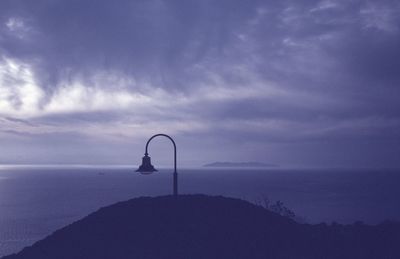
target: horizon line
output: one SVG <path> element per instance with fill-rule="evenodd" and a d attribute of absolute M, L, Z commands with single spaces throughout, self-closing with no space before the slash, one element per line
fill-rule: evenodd
<path fill-rule="evenodd" d="M 229 170 L 240 169 L 246 169 L 250 170 L 254 169 L 275 170 L 316 170 L 320 169 L 331 170 L 400 170 L 400 167 L 377 167 L 337 166 L 324 167 L 320 166 L 282 166 L 270 168 L 271 167 L 207 167 L 203 165 L 193 165 L 189 166 L 181 166 L 180 169 L 197 169 L 216 170 L 231 169 Z M 34 164 L 28 163 L 22 163 L 18 164 L 10 163 L 0 163 L 0 169 L 7 168 L 18 167 L 22 168 L 31 167 L 40 167 L 55 168 L 60 167 L 71 168 L 97 168 L 101 167 L 112 168 L 135 168 L 139 166 L 139 164 L 95 164 L 69 163 L 65 164 L 59 163 L 38 163 Z M 164 169 L 170 169 L 174 167 L 170 166 L 160 166 L 157 168 Z"/>

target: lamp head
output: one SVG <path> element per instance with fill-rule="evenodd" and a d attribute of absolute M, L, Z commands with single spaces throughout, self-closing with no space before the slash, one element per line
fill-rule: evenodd
<path fill-rule="evenodd" d="M 142 163 L 136 171 L 137 172 L 139 172 L 143 174 L 150 174 L 156 171 L 157 171 L 151 163 L 151 159 L 146 152 L 145 155 L 142 159 Z"/>

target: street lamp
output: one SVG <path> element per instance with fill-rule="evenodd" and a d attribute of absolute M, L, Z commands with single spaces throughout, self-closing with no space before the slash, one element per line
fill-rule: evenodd
<path fill-rule="evenodd" d="M 143 174 L 150 174 L 154 172 L 155 171 L 157 171 L 151 163 L 151 159 L 148 155 L 148 146 L 151 140 L 156 137 L 161 136 L 162 136 L 166 137 L 172 141 L 174 148 L 174 162 L 173 183 L 173 194 L 176 198 L 178 194 L 178 185 L 177 164 L 177 158 L 176 145 L 173 139 L 169 136 L 165 134 L 158 134 L 154 135 L 148 140 L 146 144 L 144 157 L 142 159 L 142 163 L 136 171 L 137 172 L 139 172 Z"/>

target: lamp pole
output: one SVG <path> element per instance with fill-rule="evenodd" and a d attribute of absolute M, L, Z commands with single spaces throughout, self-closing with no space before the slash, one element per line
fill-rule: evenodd
<path fill-rule="evenodd" d="M 148 146 L 151 140 L 159 136 L 163 136 L 169 139 L 173 143 L 174 151 L 174 163 L 173 182 L 173 193 L 174 197 L 177 197 L 178 195 L 178 183 L 177 164 L 177 154 L 175 141 L 168 135 L 164 134 L 157 134 L 155 135 L 154 135 L 147 141 L 145 149 L 145 157 L 148 157 Z"/>

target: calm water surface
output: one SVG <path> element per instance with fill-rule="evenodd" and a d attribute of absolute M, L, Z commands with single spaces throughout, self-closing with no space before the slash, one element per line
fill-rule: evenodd
<path fill-rule="evenodd" d="M 280 200 L 298 215 L 304 217 L 309 224 L 324 221 L 329 222 L 352 223 L 357 219 L 373 225 L 387 219 L 400 220 L 400 171 L 376 170 L 372 171 L 354 170 L 248 170 L 180 169 L 179 174 L 179 185 L 180 193 L 201 193 L 236 197 L 255 202 L 266 196 L 272 201 Z M 62 227 L 79 219 L 103 206 L 140 196 L 152 196 L 170 194 L 172 190 L 172 179 L 171 170 L 163 170 L 146 176 L 135 173 L 133 169 L 119 168 L 10 168 L 0 168 L 0 257 L 18 251 Z"/>

